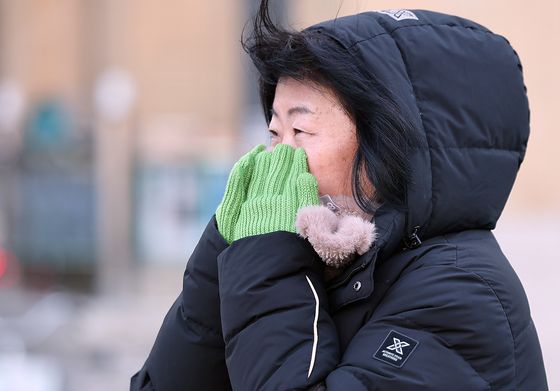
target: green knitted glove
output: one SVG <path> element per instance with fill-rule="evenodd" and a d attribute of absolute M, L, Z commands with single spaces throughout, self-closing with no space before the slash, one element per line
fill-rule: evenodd
<path fill-rule="evenodd" d="M 267 152 L 263 145 L 258 146 L 236 163 L 230 174 L 223 199 L 216 212 L 216 217 L 219 231 L 228 243 L 244 237 L 278 231 L 295 232 L 295 222 L 297 211 L 304 206 L 320 204 L 316 178 L 308 172 L 307 159 L 304 149 L 295 149 L 285 144 L 278 144 L 272 152 Z"/>

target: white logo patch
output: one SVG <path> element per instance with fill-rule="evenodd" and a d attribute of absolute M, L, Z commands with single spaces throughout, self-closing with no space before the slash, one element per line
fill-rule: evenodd
<path fill-rule="evenodd" d="M 379 360 L 396 367 L 401 368 L 419 344 L 419 342 L 405 335 L 394 330 L 391 330 L 372 358 Z"/>
<path fill-rule="evenodd" d="M 376 12 L 388 15 L 389 16 L 398 21 L 407 19 L 411 19 L 418 20 L 418 17 L 411 11 L 404 9 L 388 9 L 386 10 L 379 10 L 374 12 Z"/>

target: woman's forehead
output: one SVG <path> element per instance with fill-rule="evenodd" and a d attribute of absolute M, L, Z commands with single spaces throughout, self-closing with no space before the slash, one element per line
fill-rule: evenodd
<path fill-rule="evenodd" d="M 293 78 L 284 77 L 279 79 L 276 89 L 272 110 L 272 114 L 279 114 L 280 111 L 287 115 L 300 114 L 318 114 L 327 109 L 343 108 L 339 100 L 330 88 L 324 86 L 309 80 L 297 80 Z"/>

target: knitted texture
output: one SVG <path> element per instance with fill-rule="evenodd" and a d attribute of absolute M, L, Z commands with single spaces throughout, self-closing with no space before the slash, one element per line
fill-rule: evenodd
<path fill-rule="evenodd" d="M 304 150 L 300 148 L 296 149 L 284 144 L 280 144 L 271 152 L 267 152 L 264 146 L 260 145 L 244 156 L 235 164 L 230 174 L 223 199 L 215 214 L 219 231 L 228 243 L 244 237 L 278 231 L 296 232 L 295 223 L 297 211 L 302 207 L 320 204 L 316 179 L 308 171 L 307 158 Z"/>

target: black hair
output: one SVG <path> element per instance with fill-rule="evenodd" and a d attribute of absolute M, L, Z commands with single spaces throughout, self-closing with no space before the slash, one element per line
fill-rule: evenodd
<path fill-rule="evenodd" d="M 362 67 L 345 47 L 319 29 L 312 28 L 299 31 L 285 29 L 275 24 L 270 17 L 268 0 L 262 0 L 254 20 L 251 34 L 242 34 L 242 46 L 249 55 L 259 74 L 259 88 L 261 103 L 267 122 L 271 121 L 271 111 L 277 84 L 280 77 L 289 77 L 299 80 L 310 81 L 328 88 L 337 96 L 346 112 L 356 125 L 358 146 L 353 165 L 352 176 L 353 196 L 360 208 L 373 215 L 378 204 L 388 202 L 399 208 L 406 207 L 406 191 L 410 173 L 408 150 L 417 143 L 413 126 L 405 119 L 388 89 L 384 86 L 369 72 Z M 369 194 L 365 181 L 366 177 L 375 188 L 375 194 Z"/>

